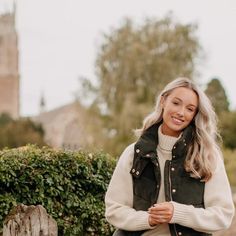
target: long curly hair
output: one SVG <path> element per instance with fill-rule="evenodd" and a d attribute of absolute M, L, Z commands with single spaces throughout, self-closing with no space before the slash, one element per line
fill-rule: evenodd
<path fill-rule="evenodd" d="M 191 80 L 187 78 L 180 77 L 167 84 L 163 90 L 162 90 L 157 98 L 155 107 L 154 111 L 145 118 L 143 122 L 143 128 L 136 130 L 136 134 L 140 135 L 147 129 L 154 124 L 162 121 L 163 111 L 161 105 L 161 98 L 166 97 L 176 88 L 181 87 L 185 87 L 193 90 L 197 94 L 198 98 L 198 106 L 197 111 L 192 121 L 194 125 L 195 129 L 195 133 L 192 144 L 190 145 L 185 162 L 185 170 L 191 173 L 191 176 L 195 178 L 201 178 L 202 181 L 208 181 L 211 177 L 215 167 L 216 167 L 216 158 L 222 157 L 221 151 L 217 141 L 218 137 L 220 141 L 220 136 L 217 130 L 217 117 L 212 105 L 209 99 L 205 93 Z"/>

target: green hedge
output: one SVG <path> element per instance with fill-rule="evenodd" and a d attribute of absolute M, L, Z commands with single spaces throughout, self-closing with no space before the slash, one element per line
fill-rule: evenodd
<path fill-rule="evenodd" d="M 106 222 L 104 216 L 104 195 L 115 165 L 115 160 L 106 154 L 102 153 L 96 153 L 90 154 L 82 151 L 74 152 L 55 150 L 45 147 L 41 149 L 35 146 L 27 146 L 23 148 L 6 150 L 0 151 L 0 223 L 2 224 L 5 217 L 9 212 L 12 207 L 19 203 L 30 205 L 42 204 L 48 212 L 58 223 L 59 235 L 112 235 L 113 228 Z"/>

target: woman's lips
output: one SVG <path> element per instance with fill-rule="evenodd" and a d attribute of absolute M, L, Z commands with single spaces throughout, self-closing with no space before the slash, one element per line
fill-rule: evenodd
<path fill-rule="evenodd" d="M 184 121 L 181 119 L 174 117 L 172 117 L 172 120 L 174 124 L 179 125 L 183 124 Z"/>

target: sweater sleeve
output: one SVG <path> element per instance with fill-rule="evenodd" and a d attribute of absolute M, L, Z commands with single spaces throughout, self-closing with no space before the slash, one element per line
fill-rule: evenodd
<path fill-rule="evenodd" d="M 232 195 L 230 187 L 224 165 L 222 158 L 218 158 L 217 168 L 213 174 L 212 178 L 205 184 L 205 188 L 204 197 L 205 208 L 196 208 L 191 205 L 186 205 L 175 202 L 172 202 L 174 207 L 174 213 L 170 223 L 176 223 L 188 227 L 193 228 L 194 230 L 206 232 L 211 233 L 228 228 L 231 224 L 234 213 L 234 204 L 232 199 Z"/>
<path fill-rule="evenodd" d="M 132 166 L 133 157 L 134 153 L 134 144 L 132 144 L 126 148 L 122 154 L 119 160 L 115 169 L 107 190 L 105 198 L 105 202 L 106 208 L 105 216 L 109 223 L 120 229 L 132 231 L 149 229 L 153 228 L 148 224 L 148 213 L 145 211 L 136 211 L 133 207 L 133 192 L 132 177 L 130 173 L 130 170 Z"/>

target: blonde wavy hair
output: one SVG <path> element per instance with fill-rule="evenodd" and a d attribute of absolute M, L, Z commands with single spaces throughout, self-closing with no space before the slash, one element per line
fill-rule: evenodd
<path fill-rule="evenodd" d="M 185 162 L 185 170 L 191 173 L 191 176 L 195 178 L 201 178 L 202 181 L 208 181 L 211 177 L 214 170 L 216 166 L 216 159 L 214 159 L 222 156 L 220 149 L 217 142 L 217 137 L 221 138 L 217 130 L 217 118 L 215 112 L 211 103 L 209 99 L 206 95 L 194 82 L 187 78 L 182 77 L 174 80 L 166 85 L 157 98 L 157 99 L 154 111 L 145 118 L 143 122 L 143 126 L 140 130 L 136 130 L 136 134 L 141 134 L 147 129 L 154 124 L 162 121 L 162 117 L 163 111 L 161 105 L 161 98 L 166 97 L 176 88 L 181 87 L 185 87 L 193 90 L 198 96 L 198 107 L 197 112 L 194 117 L 192 123 L 194 124 L 195 134 L 193 138 L 193 143 L 190 145 Z"/>

